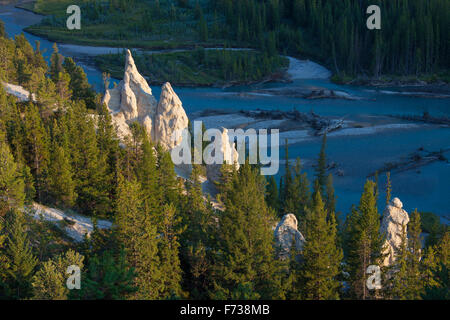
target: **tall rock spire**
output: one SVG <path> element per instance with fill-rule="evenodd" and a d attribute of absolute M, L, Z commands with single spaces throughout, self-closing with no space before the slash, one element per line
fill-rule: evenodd
<path fill-rule="evenodd" d="M 188 118 L 182 106 L 182 103 L 174 91 L 171 85 L 168 82 L 163 85 L 159 102 L 157 106 L 157 110 L 155 118 L 155 140 L 159 142 L 164 147 L 167 149 L 172 149 L 181 142 L 180 139 L 173 139 L 173 135 L 178 131 L 181 138 L 181 130 L 188 130 Z"/>
<path fill-rule="evenodd" d="M 103 101 L 107 106 L 118 129 L 119 136 L 123 138 L 131 134 L 128 126 L 135 121 L 141 123 L 153 141 L 161 143 L 164 148 L 171 149 L 181 142 L 182 140 L 172 141 L 172 134 L 177 130 L 187 129 L 188 125 L 188 119 L 180 100 L 169 83 L 163 85 L 159 104 L 153 95 L 150 87 L 145 79 L 138 71 L 130 50 L 126 50 L 125 70 L 123 79 L 115 88 L 106 90 Z"/>

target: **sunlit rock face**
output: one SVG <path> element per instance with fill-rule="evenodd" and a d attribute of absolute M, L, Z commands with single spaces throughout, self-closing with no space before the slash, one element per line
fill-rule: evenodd
<path fill-rule="evenodd" d="M 407 232 L 407 225 L 409 222 L 409 217 L 407 212 L 403 209 L 403 205 L 399 198 L 394 198 L 386 207 L 384 211 L 380 229 L 380 233 L 385 234 L 386 239 L 385 244 L 385 249 L 384 253 L 386 256 L 383 261 L 383 266 L 389 266 L 394 264 L 395 260 L 395 255 L 401 247 L 402 239 L 403 232 Z"/>
<path fill-rule="evenodd" d="M 124 76 L 122 81 L 113 89 L 106 90 L 103 101 L 107 106 L 112 116 L 113 121 L 117 127 L 119 136 L 122 139 L 131 134 L 129 127 L 130 124 L 137 121 L 142 125 L 154 142 L 159 143 L 166 149 L 171 149 L 182 141 L 179 139 L 171 139 L 174 132 L 188 128 L 188 118 L 183 108 L 180 100 L 169 83 L 163 85 L 159 104 L 152 94 L 152 91 L 144 77 L 138 71 L 130 51 L 127 50 Z"/>
<path fill-rule="evenodd" d="M 14 96 L 21 102 L 29 101 L 30 93 L 25 89 L 21 86 L 8 83 L 4 82 L 0 82 L 0 85 L 4 85 L 3 86 L 6 92 L 7 93 Z M 31 97 L 33 102 L 35 102 L 36 101 L 34 92 Z"/>
<path fill-rule="evenodd" d="M 177 134 L 188 128 L 188 118 L 182 106 L 182 103 L 169 83 L 165 83 L 162 88 L 160 99 L 157 108 L 154 125 L 155 138 L 161 145 L 167 149 L 172 149 L 181 142 L 181 134 Z M 180 136 L 180 138 L 174 139 L 174 135 Z"/>
<path fill-rule="evenodd" d="M 239 155 L 237 151 L 233 142 L 231 142 L 228 133 L 228 129 L 222 127 L 222 132 L 219 138 L 219 140 L 209 146 L 215 146 L 213 154 L 206 152 L 204 159 L 207 164 L 206 168 L 207 176 L 208 180 L 215 182 L 219 182 L 221 178 L 222 174 L 221 172 L 222 164 L 234 165 L 235 169 L 239 170 L 240 166 L 238 160 L 239 162 Z M 219 163 L 212 163 L 214 158 L 217 157 L 223 161 Z"/>
<path fill-rule="evenodd" d="M 293 245 L 295 245 L 295 249 L 297 252 L 301 252 L 305 243 L 305 239 L 298 229 L 298 224 L 297 219 L 295 215 L 291 213 L 284 215 L 282 219 L 278 224 L 275 229 L 274 234 L 276 244 L 279 249 L 278 255 L 280 259 L 286 259 L 290 257 L 290 253 Z"/>

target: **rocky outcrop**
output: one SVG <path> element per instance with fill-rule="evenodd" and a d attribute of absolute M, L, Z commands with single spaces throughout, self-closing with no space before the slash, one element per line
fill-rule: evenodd
<path fill-rule="evenodd" d="M 187 129 L 189 120 L 182 106 L 182 103 L 174 91 L 170 83 L 165 83 L 162 88 L 160 99 L 157 108 L 154 125 L 154 129 L 155 135 L 154 139 L 167 149 L 172 149 L 181 142 L 181 134 L 179 139 L 173 139 L 175 131 L 181 133 L 182 130 Z"/>
<path fill-rule="evenodd" d="M 8 83 L 4 82 L 2 82 L 2 84 L 4 88 L 7 93 L 14 96 L 21 102 L 25 102 L 29 100 L 30 92 L 25 89 L 21 86 Z M 36 95 L 32 94 L 32 100 L 36 102 L 35 96 Z"/>
<path fill-rule="evenodd" d="M 54 223 L 61 229 L 66 232 L 66 234 L 76 242 L 81 242 L 93 232 L 94 228 L 94 224 L 91 218 L 72 213 L 70 215 L 58 209 L 50 208 L 40 204 L 34 203 L 25 211 L 29 212 L 34 219 Z M 97 220 L 97 227 L 100 229 L 110 229 L 112 226 L 112 222 L 105 220 Z"/>
<path fill-rule="evenodd" d="M 289 258 L 292 246 L 294 245 L 297 252 L 303 251 L 302 250 L 305 242 L 305 238 L 303 236 L 298 230 L 298 224 L 296 216 L 291 213 L 283 216 L 282 220 L 278 224 L 275 229 L 274 234 L 275 240 L 278 247 L 279 251 L 278 255 L 280 259 L 285 259 Z"/>
<path fill-rule="evenodd" d="M 222 164 L 223 163 L 236 166 L 235 167 L 237 171 L 240 167 L 238 162 L 239 158 L 239 155 L 237 151 L 233 142 L 231 142 L 228 133 L 228 129 L 222 127 L 222 132 L 221 136 L 217 137 L 220 141 L 215 141 L 208 146 L 209 147 L 215 146 L 214 153 L 212 156 L 209 152 L 206 152 L 205 161 L 207 164 L 206 168 L 207 176 L 208 180 L 218 182 L 216 181 L 220 181 Z M 212 157 L 216 158 L 223 159 L 223 162 L 217 163 L 213 163 Z"/>
<path fill-rule="evenodd" d="M 394 264 L 396 258 L 395 255 L 401 247 L 402 241 L 402 237 L 404 230 L 407 231 L 406 227 L 409 221 L 409 217 L 407 212 L 403 209 L 403 204 L 398 198 L 394 198 L 386 207 L 385 211 L 384 211 L 380 229 L 380 233 L 385 234 L 386 239 L 385 244 L 384 254 L 386 255 L 383 261 L 383 266 L 389 266 Z"/>
<path fill-rule="evenodd" d="M 138 121 L 145 129 L 154 142 L 160 142 L 167 149 L 171 149 L 182 141 L 172 141 L 172 134 L 177 130 L 187 129 L 188 125 L 188 119 L 181 102 L 169 83 L 163 85 L 159 104 L 152 94 L 152 91 L 147 82 L 138 71 L 130 51 L 127 49 L 124 77 L 122 81 L 112 89 L 106 90 L 103 101 L 107 106 L 112 116 L 112 118 L 118 130 L 119 137 L 124 138 L 130 134 L 129 124 Z"/>

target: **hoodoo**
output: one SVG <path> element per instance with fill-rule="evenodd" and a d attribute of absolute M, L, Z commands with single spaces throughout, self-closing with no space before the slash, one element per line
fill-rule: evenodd
<path fill-rule="evenodd" d="M 130 124 L 137 121 L 142 125 L 154 142 L 159 143 L 166 149 L 171 149 L 180 143 L 180 139 L 172 141 L 172 136 L 175 131 L 188 128 L 188 118 L 180 100 L 169 83 L 165 83 L 162 88 L 161 97 L 158 103 L 152 93 L 152 91 L 144 77 L 139 73 L 136 66 L 130 50 L 127 50 L 124 76 L 122 81 L 112 89 L 106 90 L 103 101 L 107 106 L 118 129 L 119 135 L 122 139 L 131 134 L 129 127 Z"/>
<path fill-rule="evenodd" d="M 394 264 L 396 256 L 396 252 L 401 248 L 403 232 L 407 232 L 406 228 L 409 221 L 409 217 L 407 212 L 403 209 L 403 205 L 399 198 L 395 198 L 387 205 L 383 215 L 380 231 L 383 235 L 384 233 L 386 238 L 385 247 L 385 251 L 386 257 L 385 257 L 382 265 L 387 266 Z"/>

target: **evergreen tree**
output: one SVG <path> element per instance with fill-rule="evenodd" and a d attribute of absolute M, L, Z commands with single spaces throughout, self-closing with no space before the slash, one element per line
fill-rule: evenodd
<path fill-rule="evenodd" d="M 325 191 L 326 198 L 325 201 L 325 207 L 327 211 L 328 216 L 329 216 L 336 213 L 336 199 L 333 184 L 333 179 L 332 174 L 328 174 Z"/>
<path fill-rule="evenodd" d="M 48 135 L 43 123 L 38 109 L 34 104 L 30 103 L 25 112 L 25 122 L 24 126 L 25 138 L 25 151 L 24 155 L 26 156 L 27 163 L 30 167 L 32 173 L 35 178 L 35 185 L 37 193 L 37 200 L 42 203 L 46 189 L 46 182 L 50 158 L 49 149 L 49 142 Z"/>
<path fill-rule="evenodd" d="M 327 182 L 326 169 L 327 171 L 326 154 L 326 146 L 327 138 L 325 133 L 323 136 L 321 149 L 319 154 L 318 161 L 315 171 L 316 171 L 315 176 L 319 183 L 320 190 L 322 197 L 325 195 L 325 190 Z"/>
<path fill-rule="evenodd" d="M 193 165 L 193 169 L 191 173 L 190 179 L 186 181 L 186 188 L 187 194 L 183 205 L 182 214 L 183 233 L 180 235 L 181 253 L 181 261 L 184 272 L 183 287 L 190 292 L 191 299 L 206 299 L 212 287 L 212 281 L 211 277 L 212 267 L 212 263 L 211 250 L 207 250 L 208 247 L 212 247 L 211 236 L 213 234 L 212 225 L 212 209 L 204 198 L 202 192 L 202 186 L 200 181 L 201 167 L 198 165 Z"/>
<path fill-rule="evenodd" d="M 176 175 L 173 163 L 171 157 L 170 152 L 164 151 L 159 144 L 157 147 L 158 163 L 157 161 L 158 175 L 158 183 L 160 187 L 163 191 L 163 195 L 164 203 L 171 203 L 177 207 L 179 206 L 179 196 L 181 193 L 181 187 Z"/>
<path fill-rule="evenodd" d="M 251 298 L 273 299 L 283 297 L 283 291 L 281 286 L 280 265 L 274 256 L 273 245 L 273 236 L 271 228 L 274 222 L 274 216 L 267 206 L 264 200 L 265 188 L 265 179 L 259 175 L 257 169 L 252 169 L 249 164 L 244 164 L 238 174 L 233 179 L 225 197 L 225 211 L 220 216 L 219 226 L 215 236 L 217 240 L 215 247 L 216 253 L 214 260 L 215 287 L 213 297 L 218 298 L 248 298 L 248 295 L 244 295 L 239 286 L 252 289 Z"/>
<path fill-rule="evenodd" d="M 40 269 L 35 274 L 32 279 L 33 293 L 33 299 L 42 300 L 67 300 L 69 295 L 69 290 L 66 283 L 69 275 L 67 273 L 68 267 L 73 265 L 79 267 L 81 271 L 84 266 L 84 257 L 72 250 L 68 250 L 65 254 L 59 256 L 54 259 L 51 259 L 43 263 Z"/>
<path fill-rule="evenodd" d="M 272 208 L 275 212 L 278 212 L 279 204 L 279 197 L 277 184 L 274 176 L 271 176 L 268 180 L 267 190 L 266 193 L 266 197 L 265 197 L 267 205 Z"/>
<path fill-rule="evenodd" d="M 75 203 L 77 196 L 75 189 L 75 184 L 72 178 L 73 176 L 70 160 L 67 154 L 65 153 L 64 148 L 54 143 L 49 171 L 48 191 L 55 202 L 57 204 L 67 207 L 72 207 Z"/>
<path fill-rule="evenodd" d="M 162 275 L 160 267 L 160 260 L 158 254 L 158 245 L 160 241 L 157 236 L 157 231 L 149 216 L 141 213 L 142 205 L 140 186 L 136 181 L 127 181 L 119 174 L 118 191 L 116 209 L 116 221 L 118 237 L 125 249 L 127 262 L 136 272 L 136 276 L 134 283 L 138 290 L 133 297 L 140 299 L 155 299 L 159 298 L 163 288 L 161 284 L 162 279 Z"/>
<path fill-rule="evenodd" d="M 181 218 L 177 215 L 175 207 L 170 204 L 163 207 L 163 218 L 161 226 L 162 236 L 159 245 L 159 255 L 162 273 L 162 285 L 161 298 L 182 297 L 184 294 L 181 289 L 182 272 L 180 264 L 179 251 L 180 244 L 179 243 L 180 226 Z"/>
<path fill-rule="evenodd" d="M 50 62 L 49 73 L 52 80 L 56 83 L 58 82 L 59 76 L 63 69 L 62 62 L 63 64 L 63 57 L 59 52 L 59 50 L 56 43 L 54 43 L 53 46 L 53 52 L 50 58 Z"/>
<path fill-rule="evenodd" d="M 387 172 L 386 175 L 387 179 L 386 186 L 386 205 L 388 205 L 391 199 L 392 187 L 391 185 L 390 172 Z"/>
<path fill-rule="evenodd" d="M 383 236 L 379 234 L 380 223 L 380 219 L 376 205 L 375 190 L 375 182 L 368 180 L 365 185 L 363 194 L 362 194 L 358 208 L 353 207 L 349 216 L 347 217 L 345 225 L 345 236 L 344 243 L 347 259 L 347 270 L 349 274 L 350 297 L 360 299 L 368 299 L 375 296 L 378 292 L 369 292 L 366 286 L 367 277 L 366 272 L 369 265 L 379 265 L 382 257 Z"/>
<path fill-rule="evenodd" d="M 20 173 L 12 155 L 9 147 L 2 136 L 1 131 L 0 132 L 0 163 L 2 164 L 0 167 L 0 217 L 4 217 L 9 210 L 21 208 L 25 200 L 24 187 L 25 187 L 24 182 L 20 175 Z"/>
<path fill-rule="evenodd" d="M 38 260 L 34 256 L 28 238 L 23 215 L 16 210 L 9 215 L 8 236 L 6 248 L 6 253 L 9 263 L 7 284 L 10 290 L 11 298 L 16 299 L 20 299 L 29 298 L 31 295 L 31 279 Z"/>
<path fill-rule="evenodd" d="M 126 261 L 123 251 L 116 257 L 109 251 L 104 251 L 103 253 L 92 256 L 89 260 L 86 272 L 82 272 L 82 283 L 81 290 L 72 290 L 69 294 L 69 299 L 94 300 L 124 300 L 136 293 L 136 289 L 134 286 L 134 278 L 135 274 Z"/>
<path fill-rule="evenodd" d="M 66 119 L 70 144 L 69 148 L 72 162 L 72 170 L 76 173 L 73 177 L 76 185 L 77 201 L 77 206 L 82 213 L 94 215 L 107 213 L 110 203 L 106 186 L 107 180 L 106 170 L 107 170 L 106 160 L 100 153 L 98 146 L 95 124 L 92 118 L 87 113 L 84 104 L 80 103 L 73 103 L 71 107 L 67 110 Z"/>
<path fill-rule="evenodd" d="M 307 214 L 305 236 L 306 240 L 302 253 L 302 258 L 303 262 L 300 274 L 303 291 L 303 297 L 307 299 L 322 300 L 339 299 L 339 294 L 340 284 L 337 278 L 340 272 L 340 266 L 343 256 L 342 250 L 337 247 L 337 226 L 333 212 L 328 222 L 327 219 L 327 214 L 319 191 L 314 194 L 314 201 L 312 209 Z"/>

